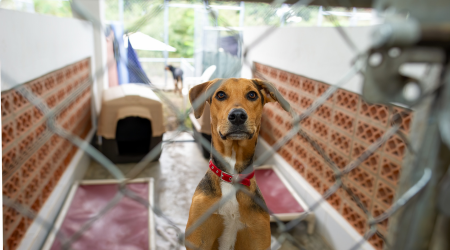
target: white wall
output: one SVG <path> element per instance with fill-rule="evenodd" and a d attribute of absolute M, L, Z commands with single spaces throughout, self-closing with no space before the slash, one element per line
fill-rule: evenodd
<path fill-rule="evenodd" d="M 259 42 L 248 52 L 247 60 L 249 64 L 244 64 L 242 71 L 242 78 L 252 78 L 251 66 L 256 62 L 330 84 L 335 84 L 349 71 L 352 61 L 356 55 L 340 36 L 336 28 L 326 27 L 294 27 L 278 28 L 271 34 L 261 38 L 262 34 L 267 31 L 268 27 L 244 28 L 244 46 L 249 46 L 256 41 Z M 332 207 L 324 201 L 315 211 L 318 232 L 331 244 L 334 249 L 340 250 L 349 249 L 362 239 L 361 235 Z M 311 206 L 321 199 L 321 195 L 279 155 L 276 154 L 265 163 L 274 165 L 284 176 L 307 205 Z M 364 51 L 369 47 L 372 27 L 350 27 L 344 29 L 351 39 L 356 45 L 359 51 Z M 359 74 L 341 88 L 361 94 L 362 78 Z M 270 146 L 260 137 L 256 152 L 257 156 L 268 150 Z M 364 243 L 359 249 L 374 249 L 370 244 Z"/>
<path fill-rule="evenodd" d="M 10 89 L 18 84 L 22 84 L 58 69 L 76 62 L 87 57 L 91 57 L 91 64 L 95 65 L 94 51 L 93 28 L 91 24 L 85 21 L 69 18 L 61 18 L 50 16 L 24 12 L 0 9 L 0 60 L 2 64 L 2 83 L 1 90 L 4 91 Z M 9 77 L 12 81 L 9 80 L 5 77 Z"/>
<path fill-rule="evenodd" d="M 94 74 L 95 61 L 94 46 L 94 34 L 92 25 L 88 22 L 76 19 L 55 17 L 24 12 L 0 9 L 0 39 L 1 91 L 5 91 L 19 85 L 86 58 L 91 57 L 91 74 Z M 81 179 L 90 163 L 90 159 L 84 151 L 78 150 L 50 196 L 40 210 L 38 216 L 51 223 L 56 217 L 68 191 L 74 181 Z M 18 249 L 39 249 L 46 237 L 47 229 L 35 219 L 27 232 Z M 88 135 L 87 140 L 91 139 L 94 133 L 95 126 Z M 94 90 L 98 88 L 94 78 Z"/>
<path fill-rule="evenodd" d="M 355 58 L 356 54 L 352 51 L 339 34 L 336 28 L 330 27 L 286 27 L 278 28 L 270 34 L 261 39 L 261 35 L 268 30 L 268 27 L 249 27 L 244 29 L 244 45 L 247 47 L 256 41 L 260 41 L 254 46 L 252 46 L 248 54 L 247 60 L 251 65 L 244 65 L 242 72 L 242 77 L 247 78 L 252 78 L 250 67 L 253 62 L 257 62 L 330 84 L 335 84 L 350 68 L 352 60 Z M 343 28 L 361 52 L 365 50 L 370 46 L 372 25 L 363 27 L 351 27 Z M 362 76 L 357 76 L 343 86 L 343 88 L 361 94 Z"/>
<path fill-rule="evenodd" d="M 41 208 L 38 214 L 39 218 L 51 224 L 55 221 L 71 188 L 74 183 L 82 179 L 90 163 L 91 159 L 84 151 L 79 149 L 72 159 L 64 173 L 61 177 L 50 196 L 47 199 Z M 28 229 L 17 250 L 40 250 L 46 239 L 50 229 L 35 219 Z M 91 140 L 96 129 L 92 128 L 85 140 Z"/>
<path fill-rule="evenodd" d="M 99 27 L 98 22 L 93 28 L 93 39 L 95 55 L 96 60 L 93 62 L 93 66 L 94 72 L 97 72 L 95 79 L 97 83 L 96 87 L 93 89 L 95 96 L 97 96 L 95 104 L 96 106 L 97 115 L 99 114 L 101 107 L 101 103 L 103 90 L 108 88 L 109 84 L 108 77 L 108 72 L 104 70 L 109 69 L 107 59 L 106 40 L 105 33 L 102 27 Z M 74 0 L 73 5 L 82 12 L 87 14 L 95 20 L 100 23 L 104 24 L 104 8 L 105 10 L 104 0 Z M 72 7 L 72 13 L 74 17 L 84 20 L 83 19 L 78 13 L 79 12 L 74 11 L 74 7 Z"/>

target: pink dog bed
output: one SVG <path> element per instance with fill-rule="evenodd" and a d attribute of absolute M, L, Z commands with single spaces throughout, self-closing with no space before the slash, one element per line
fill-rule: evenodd
<path fill-rule="evenodd" d="M 277 175 L 273 169 L 260 169 L 255 171 L 256 180 L 264 198 L 269 210 L 276 214 L 301 213 L 305 211 L 303 207 L 298 202 L 287 188 L 284 182 L 282 182 L 278 175 Z"/>
<path fill-rule="evenodd" d="M 308 212 L 308 207 L 304 201 L 298 196 L 283 175 L 273 166 L 268 165 L 259 167 L 255 171 L 255 177 L 264 199 L 269 210 L 273 213 L 270 217 L 272 222 L 276 221 L 275 217 L 282 221 L 289 221 L 297 218 L 302 215 L 304 215 L 304 219 L 307 223 L 308 227 L 308 233 L 310 234 L 313 232 L 315 223 L 315 216 L 313 212 Z"/>
<path fill-rule="evenodd" d="M 124 249 L 129 250 L 146 249 L 150 249 L 150 231 L 154 231 L 150 227 L 151 213 L 147 207 L 134 200 L 124 196 L 116 205 L 97 220 L 75 241 L 71 245 L 71 249 L 78 250 L 115 250 Z M 64 218 L 57 218 L 60 222 L 60 230 L 64 236 L 69 237 L 73 236 L 84 224 L 97 215 L 118 192 L 118 184 L 80 184 L 72 194 L 70 204 L 65 212 Z M 127 188 L 133 191 L 143 199 L 149 202 L 149 186 L 153 182 L 142 182 L 140 183 L 131 183 L 127 184 Z M 62 243 L 58 237 L 54 237 L 50 249 L 57 250 L 62 249 Z M 64 208 L 60 215 L 64 213 Z"/>

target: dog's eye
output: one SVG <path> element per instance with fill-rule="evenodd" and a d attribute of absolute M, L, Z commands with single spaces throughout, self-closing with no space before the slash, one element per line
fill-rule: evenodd
<path fill-rule="evenodd" d="M 222 100 L 224 100 L 226 98 L 226 94 L 222 91 L 219 91 L 216 95 L 217 99 Z"/>
<path fill-rule="evenodd" d="M 248 93 L 247 96 L 250 100 L 254 100 L 258 97 L 257 96 L 256 92 L 252 91 Z"/>

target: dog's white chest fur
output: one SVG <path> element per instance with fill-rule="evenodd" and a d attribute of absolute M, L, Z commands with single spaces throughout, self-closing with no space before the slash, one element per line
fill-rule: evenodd
<path fill-rule="evenodd" d="M 219 250 L 230 250 L 234 249 L 235 241 L 236 243 L 237 232 L 243 228 L 244 228 L 244 224 L 240 220 L 239 206 L 238 202 L 236 198 L 236 194 L 233 185 L 223 182 L 221 183 L 222 197 L 229 196 L 231 193 L 231 198 L 227 200 L 225 204 L 217 212 L 223 217 L 224 221 L 224 229 L 222 234 L 219 240 Z"/>
<path fill-rule="evenodd" d="M 221 182 L 222 197 L 226 197 L 231 196 L 217 212 L 223 217 L 224 221 L 224 229 L 222 234 L 219 240 L 219 250 L 230 250 L 234 249 L 235 241 L 236 243 L 237 232 L 243 228 L 244 228 L 244 224 L 240 220 L 239 206 L 238 202 L 236 198 L 236 193 L 235 189 L 231 183 Z M 233 149 L 231 158 L 226 157 L 226 159 L 233 168 L 236 161 L 236 155 Z"/>

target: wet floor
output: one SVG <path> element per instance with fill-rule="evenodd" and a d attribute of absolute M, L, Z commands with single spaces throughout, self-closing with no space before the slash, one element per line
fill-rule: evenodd
<path fill-rule="evenodd" d="M 208 162 L 203 157 L 197 145 L 192 142 L 184 142 L 180 143 L 163 143 L 161 156 L 158 162 L 149 163 L 141 173 L 136 177 L 153 177 L 155 181 L 155 203 L 161 210 L 165 217 L 170 219 L 178 228 L 184 231 L 187 221 L 191 200 L 197 185 L 208 169 Z M 165 219 L 156 218 L 157 230 L 157 249 L 173 249 L 168 240 L 176 240 L 176 232 Z M 113 179 L 112 175 L 105 169 L 96 162 L 92 162 L 86 173 L 84 179 Z M 164 134 L 163 141 L 172 139 L 179 140 L 193 140 L 192 136 L 188 133 L 182 133 L 178 135 L 172 131 Z M 116 164 L 125 175 L 130 174 L 135 164 L 134 162 L 129 164 Z M 173 239 L 167 239 L 168 237 Z"/>
<path fill-rule="evenodd" d="M 177 232 L 171 224 L 173 223 L 184 232 L 186 226 L 191 200 L 197 185 L 208 169 L 208 161 L 204 159 L 197 144 L 190 142 L 180 142 L 178 143 L 163 143 L 161 156 L 159 161 L 148 164 L 138 177 L 153 177 L 155 181 L 155 200 L 156 206 L 160 208 L 165 217 L 171 219 L 170 224 L 167 220 L 156 216 L 156 227 L 157 231 L 156 238 L 157 249 L 176 249 L 173 245 L 177 238 Z M 330 249 L 320 236 L 314 234 L 311 236 L 307 235 L 304 229 L 304 225 L 300 225 L 291 232 L 297 243 L 305 249 Z M 108 172 L 108 171 L 93 161 L 85 174 L 85 179 L 110 179 L 114 178 Z M 163 140 L 166 141 L 170 139 L 181 140 L 193 140 L 192 136 L 188 133 L 177 134 L 177 132 L 171 131 L 164 134 Z M 130 174 L 135 164 L 119 164 L 117 165 L 125 175 Z M 279 249 L 284 250 L 298 249 L 299 247 L 289 241 L 285 241 Z M 278 236 L 276 226 L 272 224 L 272 232 L 273 236 Z"/>

